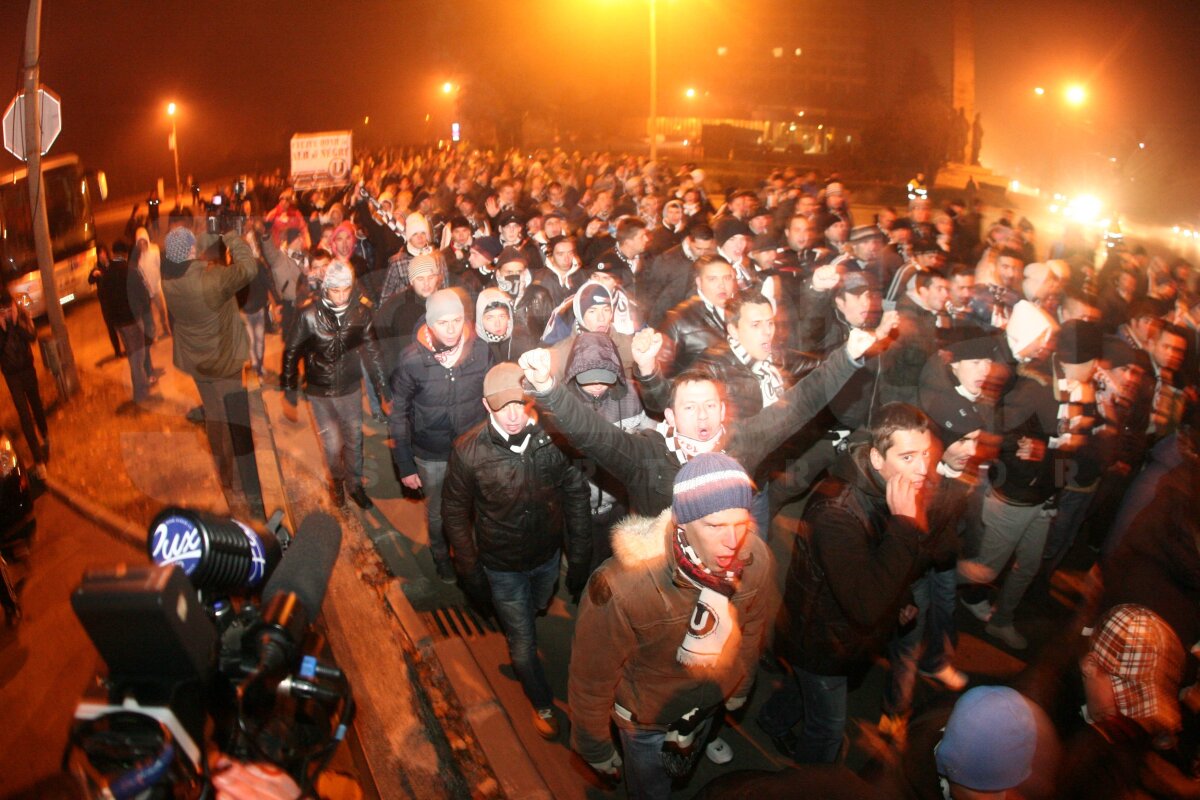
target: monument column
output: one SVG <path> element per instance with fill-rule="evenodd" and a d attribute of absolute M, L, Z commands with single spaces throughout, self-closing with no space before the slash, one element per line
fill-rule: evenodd
<path fill-rule="evenodd" d="M 973 123 L 975 116 L 974 96 L 975 84 L 973 27 L 970 0 L 952 0 L 953 49 L 952 88 L 952 106 L 956 111 L 961 109 L 968 125 Z M 963 164 L 971 164 L 972 136 L 967 135 L 963 144 L 963 150 L 956 159 Z"/>

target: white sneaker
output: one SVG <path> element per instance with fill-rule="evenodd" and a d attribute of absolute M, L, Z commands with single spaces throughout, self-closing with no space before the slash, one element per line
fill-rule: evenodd
<path fill-rule="evenodd" d="M 733 758 L 733 753 L 732 749 L 727 742 L 719 737 L 715 737 L 706 745 L 705 752 L 707 758 L 715 764 L 722 765 L 730 762 Z"/>
<path fill-rule="evenodd" d="M 967 675 L 951 665 L 947 665 L 935 672 L 919 671 L 919 674 L 940 684 L 945 688 L 953 692 L 961 692 L 967 685 L 969 680 Z"/>
<path fill-rule="evenodd" d="M 990 602 L 986 600 L 981 601 L 977 603 L 970 603 L 963 600 L 962 603 L 977 619 L 984 622 L 988 622 L 992 616 L 993 608 Z"/>

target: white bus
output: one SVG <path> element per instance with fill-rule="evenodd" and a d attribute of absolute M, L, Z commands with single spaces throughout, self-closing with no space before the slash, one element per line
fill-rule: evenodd
<path fill-rule="evenodd" d="M 96 234 L 92 204 L 101 201 L 106 189 L 103 173 L 88 174 L 74 154 L 43 160 L 43 169 L 48 225 L 52 246 L 55 276 L 60 302 L 66 304 L 93 294 L 94 287 L 87 282 L 96 261 Z M 14 297 L 25 303 L 34 317 L 45 314 L 45 296 L 35 250 L 27 180 L 27 168 L 20 168 L 0 174 L 0 275 Z"/>

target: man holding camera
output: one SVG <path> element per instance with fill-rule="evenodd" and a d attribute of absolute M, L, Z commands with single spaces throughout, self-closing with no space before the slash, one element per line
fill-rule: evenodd
<path fill-rule="evenodd" d="M 259 268 L 249 243 L 233 230 L 220 235 L 232 262 L 228 265 L 207 257 L 217 246 L 218 238 L 205 233 L 200 250 L 193 230 L 185 226 L 173 228 L 166 236 L 162 269 L 163 289 L 173 320 L 173 364 L 194 379 L 203 406 L 206 432 L 217 466 L 221 486 L 233 514 L 248 512 L 253 519 L 266 520 L 250 423 L 249 400 L 241 375 L 249 354 L 249 343 L 245 325 L 240 316 L 235 294 L 253 280 Z"/>

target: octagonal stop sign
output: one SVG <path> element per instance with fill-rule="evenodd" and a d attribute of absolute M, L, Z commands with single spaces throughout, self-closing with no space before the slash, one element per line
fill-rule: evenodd
<path fill-rule="evenodd" d="M 4 148 L 21 160 L 25 160 L 25 93 L 21 92 L 13 99 L 5 110 L 2 122 Z M 38 90 L 41 113 L 41 139 L 40 154 L 45 155 L 62 130 L 61 114 L 61 100 L 55 93 L 43 86 Z"/>

